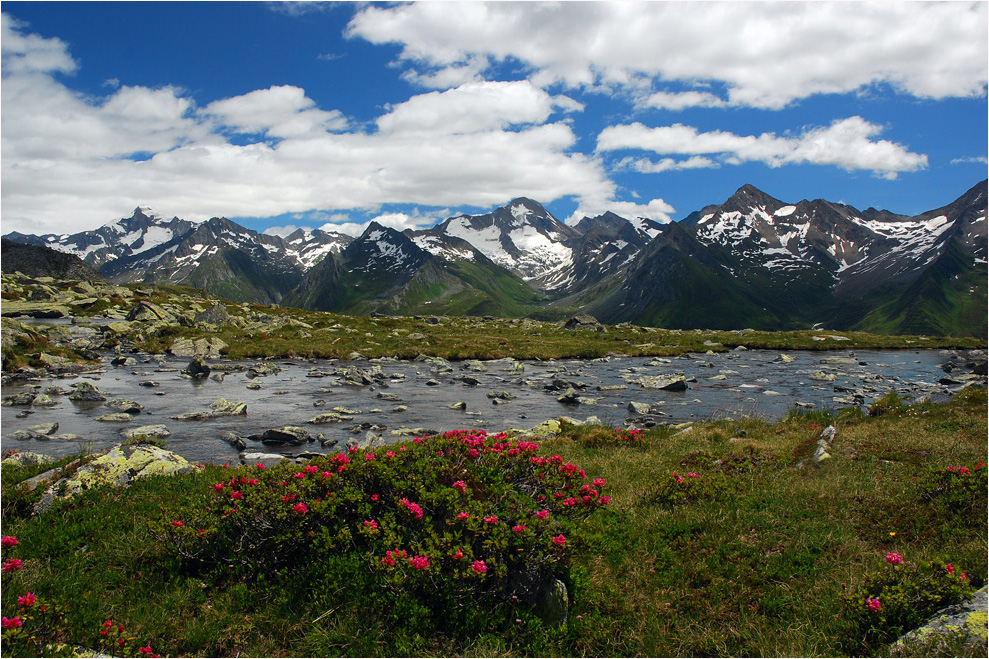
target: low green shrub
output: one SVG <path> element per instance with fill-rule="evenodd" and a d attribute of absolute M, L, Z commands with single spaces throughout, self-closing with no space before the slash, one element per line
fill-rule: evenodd
<path fill-rule="evenodd" d="M 894 641 L 906 632 L 919 627 L 944 607 L 960 603 L 971 597 L 974 590 L 967 575 L 940 561 L 908 563 L 896 552 L 888 552 L 885 568 L 867 575 L 862 586 L 846 594 L 843 598 L 844 615 L 850 624 L 849 636 L 846 640 L 847 650 L 854 654 L 872 654 L 879 648 Z"/>
<path fill-rule="evenodd" d="M 690 504 L 706 500 L 720 500 L 726 498 L 729 494 L 731 489 L 727 479 L 720 471 L 711 471 L 702 475 L 691 471 L 681 474 L 674 471 L 670 476 L 659 481 L 654 487 L 647 491 L 645 496 L 647 501 L 668 508 Z"/>
<path fill-rule="evenodd" d="M 588 433 L 580 436 L 580 444 L 585 447 L 592 448 L 629 447 L 642 448 L 646 446 L 646 441 L 642 431 L 637 429 L 607 428 L 596 428 Z"/>
<path fill-rule="evenodd" d="M 950 466 L 944 469 L 929 469 L 921 478 L 918 485 L 921 499 L 925 502 L 943 506 L 953 514 L 971 516 L 973 521 L 981 522 L 985 520 L 987 512 L 987 499 L 989 499 L 989 473 L 984 462 L 979 462 L 972 466 Z"/>
<path fill-rule="evenodd" d="M 868 407 L 868 412 L 869 416 L 874 417 L 889 414 L 898 414 L 904 411 L 906 407 L 898 394 L 894 391 L 891 391 L 872 402 Z"/>
<path fill-rule="evenodd" d="M 217 483 L 192 506 L 168 512 L 155 535 L 193 568 L 208 570 L 215 566 L 239 569 L 251 578 L 281 570 L 289 574 L 304 565 L 349 555 L 377 587 L 393 595 L 391 603 L 438 621 L 476 605 L 492 611 L 498 604 L 534 606 L 554 578 L 566 578 L 569 551 L 576 539 L 577 523 L 610 500 L 603 492 L 604 479 L 588 482 L 583 470 L 558 456 L 540 457 L 535 442 L 509 439 L 504 433 L 488 437 L 484 431 L 452 431 L 436 437 L 423 437 L 372 452 L 356 449 L 329 457 L 317 457 L 303 467 L 285 464 L 266 469 L 261 465 L 231 470 L 229 479 Z"/>

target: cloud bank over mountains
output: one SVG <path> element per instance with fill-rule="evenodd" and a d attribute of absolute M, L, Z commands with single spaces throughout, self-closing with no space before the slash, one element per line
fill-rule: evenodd
<path fill-rule="evenodd" d="M 836 116 L 826 125 L 781 126 L 777 131 L 748 134 L 639 117 L 641 111 L 752 108 L 772 112 L 819 94 L 868 93 L 883 87 L 919 99 L 984 97 L 987 83 L 986 3 L 465 3 L 360 6 L 345 27 L 346 38 L 397 47 L 396 75 L 421 91 L 381 108 L 372 122 L 356 120 L 335 107 L 324 107 L 300 86 L 281 84 L 199 104 L 193 92 L 178 86 L 107 85 L 104 95 L 85 94 L 73 88 L 73 75 L 83 65 L 60 38 L 32 33 L 30 26 L 2 15 L 2 160 L 4 231 L 71 232 L 94 227 L 140 204 L 196 222 L 214 216 L 263 218 L 295 213 L 355 229 L 367 223 L 347 222 L 347 211 L 375 212 L 390 203 L 433 207 L 436 212 L 381 212 L 388 225 L 403 228 L 436 222 L 441 207 L 493 207 L 519 195 L 548 201 L 572 197 L 578 205 L 572 219 L 607 211 L 668 221 L 675 208 L 658 196 L 642 196 L 617 181 L 622 171 L 646 174 L 758 162 L 773 167 L 812 163 L 891 178 L 928 167 L 928 155 L 882 137 L 886 127 L 859 116 Z M 575 123 L 603 93 L 622 104 L 594 134 L 580 134 Z"/>

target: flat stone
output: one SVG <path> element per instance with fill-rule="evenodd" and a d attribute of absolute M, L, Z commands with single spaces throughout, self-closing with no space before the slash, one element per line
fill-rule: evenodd
<path fill-rule="evenodd" d="M 136 402 L 125 398 L 119 398 L 110 400 L 105 403 L 106 407 L 116 411 L 131 414 L 137 414 L 144 410 L 142 406 Z"/>
<path fill-rule="evenodd" d="M 170 436 L 171 434 L 167 427 L 162 424 L 155 424 L 151 425 L 147 425 L 134 428 L 122 429 L 119 433 L 126 438 L 130 439 L 139 436 L 145 436 L 159 438 L 164 438 Z"/>
<path fill-rule="evenodd" d="M 688 388 L 687 384 L 686 377 L 683 373 L 674 373 L 674 374 L 654 376 L 644 376 L 632 382 L 637 383 L 644 388 L 658 389 L 672 391 L 684 391 Z"/>
<path fill-rule="evenodd" d="M 111 413 L 98 416 L 93 420 L 104 422 L 127 423 L 133 421 L 133 417 L 129 414 L 123 413 Z"/>
<path fill-rule="evenodd" d="M 353 420 L 354 416 L 344 415 L 339 413 L 331 412 L 318 415 L 308 420 L 307 423 L 314 424 L 322 424 L 335 423 L 347 420 Z"/>
<path fill-rule="evenodd" d="M 210 410 L 207 411 L 187 413 L 171 417 L 172 419 L 181 420 L 202 420 L 225 416 L 233 416 L 246 415 L 247 411 L 247 407 L 246 403 L 240 402 L 233 402 L 222 398 L 212 403 Z"/>

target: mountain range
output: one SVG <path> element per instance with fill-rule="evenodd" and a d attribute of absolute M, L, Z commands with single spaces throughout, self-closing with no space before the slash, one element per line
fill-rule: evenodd
<path fill-rule="evenodd" d="M 179 283 L 202 288 L 227 299 L 349 313 L 484 315 L 554 319 L 582 311 L 609 323 L 625 322 L 674 328 L 785 330 L 815 326 L 896 334 L 985 335 L 987 331 L 987 181 L 983 181 L 944 207 L 910 217 L 868 207 L 865 211 L 820 199 L 787 204 L 747 184 L 722 204 L 707 206 L 679 222 L 661 223 L 643 218 L 626 219 L 609 212 L 568 226 L 532 199 L 520 198 L 487 214 L 453 216 L 427 230 L 401 232 L 374 222 L 357 238 L 327 231 L 300 229 L 284 238 L 252 231 L 221 217 L 198 223 L 159 217 L 146 207 L 96 230 L 64 235 L 6 234 L 6 239 L 74 254 L 110 280 Z"/>

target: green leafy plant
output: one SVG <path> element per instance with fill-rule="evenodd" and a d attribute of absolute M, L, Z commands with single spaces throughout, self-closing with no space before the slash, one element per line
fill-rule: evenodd
<path fill-rule="evenodd" d="M 642 431 L 637 429 L 607 428 L 596 428 L 586 434 L 581 435 L 580 442 L 584 447 L 593 448 L 622 447 L 630 447 L 641 448 L 646 445 L 645 437 Z"/>
<path fill-rule="evenodd" d="M 659 481 L 646 495 L 647 501 L 669 508 L 690 504 L 705 500 L 717 500 L 725 498 L 730 492 L 729 483 L 723 474 L 717 470 L 703 474 L 688 471 L 683 474 L 673 471 L 670 476 Z"/>
<path fill-rule="evenodd" d="M 893 641 L 906 632 L 921 625 L 945 607 L 963 602 L 971 596 L 974 590 L 967 575 L 942 561 L 922 562 L 915 564 L 906 563 L 897 552 L 888 552 L 885 568 L 867 575 L 862 586 L 846 594 L 843 598 L 844 613 L 851 625 L 847 642 L 848 650 L 857 654 L 868 654 Z"/>
<path fill-rule="evenodd" d="M 987 501 L 989 490 L 989 473 L 984 462 L 979 462 L 972 466 L 950 466 L 944 469 L 929 469 L 919 481 L 920 498 L 927 503 L 943 505 L 948 511 L 956 514 L 971 515 L 974 520 L 984 520 L 987 512 Z"/>

